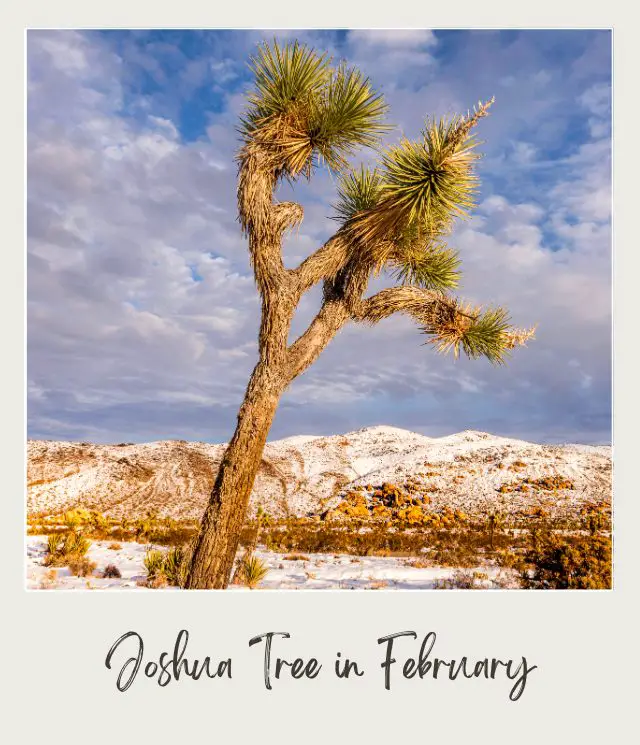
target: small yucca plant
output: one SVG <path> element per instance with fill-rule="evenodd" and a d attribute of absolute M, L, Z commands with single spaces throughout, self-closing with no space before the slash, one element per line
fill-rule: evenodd
<path fill-rule="evenodd" d="M 62 557 L 64 542 L 63 536 L 58 533 L 54 534 L 50 534 L 47 538 L 47 548 L 43 563 L 46 566 L 56 565 L 59 564 Z"/>
<path fill-rule="evenodd" d="M 48 534 L 47 543 L 47 550 L 48 554 L 53 556 L 57 554 L 61 547 L 63 542 L 63 538 L 62 534 L 58 533 Z"/>
<path fill-rule="evenodd" d="M 171 549 L 169 551 L 164 557 L 163 566 L 163 570 L 170 585 L 181 585 L 181 575 L 183 567 L 185 555 L 185 552 L 183 548 L 178 546 Z"/>
<path fill-rule="evenodd" d="M 148 579 L 152 580 L 160 574 L 164 574 L 164 564 L 165 558 L 163 553 L 158 550 L 148 550 L 144 559 L 144 566 L 147 572 Z"/>
<path fill-rule="evenodd" d="M 267 576 L 269 570 L 265 562 L 252 555 L 243 559 L 239 568 L 239 579 L 252 590 Z"/>
<path fill-rule="evenodd" d="M 65 537 L 61 552 L 64 556 L 70 556 L 81 557 L 86 554 L 90 546 L 90 541 L 80 534 L 74 532 L 70 532 Z"/>

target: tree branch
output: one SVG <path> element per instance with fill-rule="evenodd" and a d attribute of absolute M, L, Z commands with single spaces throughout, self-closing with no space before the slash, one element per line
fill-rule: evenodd
<path fill-rule="evenodd" d="M 265 300 L 280 291 L 281 287 L 288 283 L 288 274 L 283 266 L 281 246 L 282 235 L 286 229 L 299 223 L 302 218 L 302 207 L 293 203 L 273 204 L 273 196 L 277 181 L 277 175 L 269 155 L 256 145 L 247 145 L 238 153 L 239 169 L 237 196 L 239 217 L 243 230 L 249 239 L 250 260 L 259 290 Z"/>
<path fill-rule="evenodd" d="M 457 304 L 454 300 L 438 292 L 413 286 L 400 286 L 382 290 L 376 294 L 355 304 L 352 308 L 352 316 L 355 321 L 375 324 L 398 312 L 408 314 L 421 323 L 429 323 L 432 319 L 436 309 L 446 310 L 452 312 L 457 310 Z"/>
<path fill-rule="evenodd" d="M 320 282 L 332 280 L 348 261 L 352 249 L 341 230 L 333 236 L 321 247 L 308 257 L 295 269 L 291 273 L 297 285 L 297 290 L 300 296 Z"/>
<path fill-rule="evenodd" d="M 358 275 L 365 272 L 346 272 L 342 282 L 325 282 L 325 298 L 320 310 L 307 329 L 289 348 L 288 356 L 289 372 L 293 380 L 312 364 L 335 335 L 349 320 L 374 324 L 400 311 L 409 314 L 421 323 L 426 324 L 433 322 L 435 307 L 445 306 L 449 313 L 454 313 L 455 301 L 435 292 L 415 287 L 397 287 L 384 290 L 365 300 L 359 295 L 364 289 L 363 282 L 358 280 Z"/>
<path fill-rule="evenodd" d="M 289 374 L 291 380 L 303 373 L 318 357 L 322 351 L 346 322 L 350 319 L 350 315 L 343 301 L 339 298 L 334 297 L 330 298 L 326 297 L 320 310 L 305 332 L 289 347 Z"/>

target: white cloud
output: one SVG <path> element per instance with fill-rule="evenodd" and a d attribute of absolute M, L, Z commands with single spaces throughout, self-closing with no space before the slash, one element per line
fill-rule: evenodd
<path fill-rule="evenodd" d="M 412 29 L 360 29 L 349 31 L 348 37 L 350 42 L 361 43 L 377 47 L 392 48 L 409 48 L 432 47 L 437 44 L 437 39 L 433 31 L 425 29 L 416 30 Z"/>

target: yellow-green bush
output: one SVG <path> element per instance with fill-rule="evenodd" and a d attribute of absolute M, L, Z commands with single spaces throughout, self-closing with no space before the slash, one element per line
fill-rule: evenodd
<path fill-rule="evenodd" d="M 525 568 L 522 574 L 522 585 L 527 588 L 544 589 L 611 589 L 612 553 L 611 537 L 598 535 L 579 536 L 563 539 L 551 534 L 542 541 L 538 540 L 537 545 L 525 555 Z"/>

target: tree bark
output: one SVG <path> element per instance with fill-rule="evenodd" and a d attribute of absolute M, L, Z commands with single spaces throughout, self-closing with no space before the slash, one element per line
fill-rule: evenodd
<path fill-rule="evenodd" d="M 255 479 L 260 465 L 269 430 L 285 386 L 279 371 L 270 367 L 262 360 L 254 370 L 238 415 L 237 427 L 223 457 L 195 546 L 185 587 L 189 589 L 225 589 L 229 583 L 243 525 Z"/>

